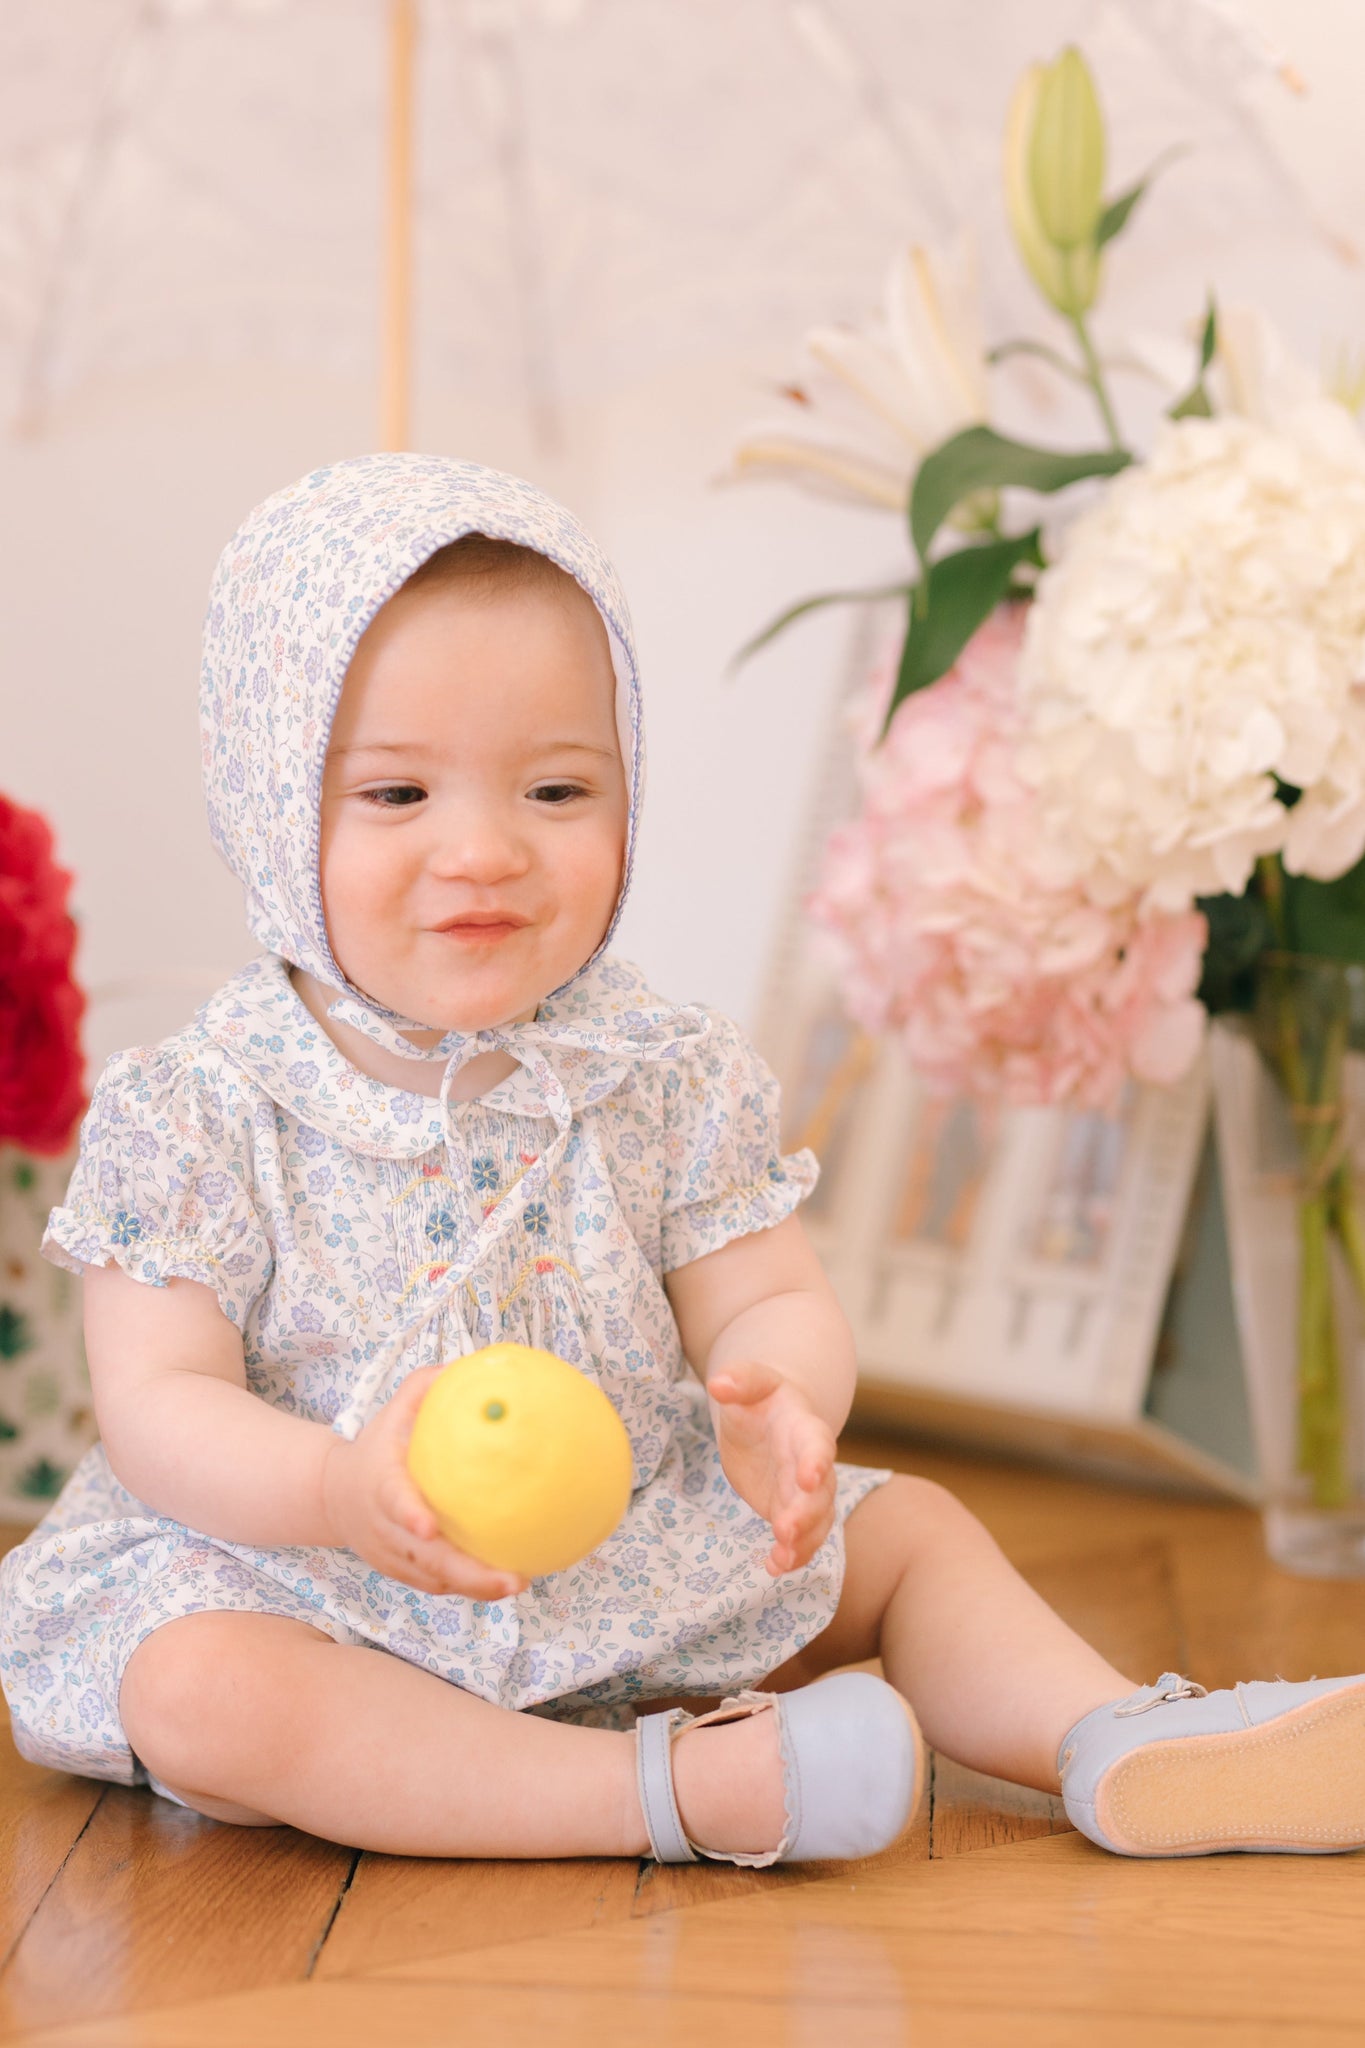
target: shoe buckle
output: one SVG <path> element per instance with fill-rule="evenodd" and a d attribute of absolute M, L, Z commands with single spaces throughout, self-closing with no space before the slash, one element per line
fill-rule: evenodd
<path fill-rule="evenodd" d="M 1144 1700 L 1133 1700 L 1116 1706 L 1113 1710 L 1115 1717 L 1128 1717 L 1143 1713 L 1162 1704 L 1207 1697 L 1207 1688 L 1178 1674 L 1166 1674 L 1163 1680 L 1157 1682 L 1163 1688 Z"/>

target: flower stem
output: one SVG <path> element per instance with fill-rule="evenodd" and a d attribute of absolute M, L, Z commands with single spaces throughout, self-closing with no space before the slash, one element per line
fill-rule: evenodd
<path fill-rule="evenodd" d="M 1298 1425 L 1298 1466 L 1311 1480 L 1314 1505 L 1329 1508 L 1343 1506 L 1350 1497 L 1345 1458 L 1345 1422 L 1330 1265 L 1329 1199 L 1322 1192 L 1304 1197 L 1300 1210 L 1301 1277 L 1299 1315 Z"/>
<path fill-rule="evenodd" d="M 1069 315 L 1085 367 L 1085 381 L 1093 392 L 1112 449 L 1122 449 L 1123 444 L 1116 416 L 1105 385 L 1101 366 L 1082 313 Z"/>
<path fill-rule="evenodd" d="M 1349 1163 L 1343 1162 L 1334 1173 L 1329 1188 L 1332 1224 L 1342 1248 L 1361 1306 L 1365 1309 L 1365 1239 L 1355 1202 Z"/>
<path fill-rule="evenodd" d="M 1286 919 L 1284 899 L 1284 874 L 1278 855 L 1262 855 L 1256 861 L 1256 872 L 1259 890 L 1279 950 L 1288 950 Z"/>
<path fill-rule="evenodd" d="M 1342 1507 L 1350 1499 L 1345 1398 L 1333 1290 L 1331 1239 L 1338 1238 L 1358 1289 L 1365 1278 L 1365 1250 L 1351 1193 L 1349 1160 L 1338 1155 L 1344 1113 L 1343 1089 L 1347 1028 L 1345 1016 L 1322 1018 L 1311 1001 L 1300 1008 L 1292 981 L 1273 978 L 1274 1061 L 1295 1122 L 1302 1170 L 1299 1216 L 1300 1263 L 1297 1394 L 1297 1465 L 1309 1479 L 1315 1507 Z M 1280 907 L 1275 892 L 1279 869 L 1262 880 L 1272 921 Z"/>

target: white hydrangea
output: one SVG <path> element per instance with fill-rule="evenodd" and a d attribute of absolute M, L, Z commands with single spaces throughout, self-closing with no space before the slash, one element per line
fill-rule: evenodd
<path fill-rule="evenodd" d="M 1365 441 L 1343 408 L 1323 401 L 1300 406 L 1278 429 L 1243 417 L 1183 420 L 1163 429 L 1149 463 L 1122 473 L 1073 525 L 1061 561 L 1042 576 L 1029 624 L 1020 678 L 1029 733 L 1022 766 L 1101 902 L 1141 889 L 1148 907 L 1178 912 L 1196 895 L 1243 891 L 1258 855 L 1281 849 L 1289 869 L 1329 880 L 1365 852 Z M 1277 800 L 1276 779 L 1306 793 L 1292 811 Z"/>

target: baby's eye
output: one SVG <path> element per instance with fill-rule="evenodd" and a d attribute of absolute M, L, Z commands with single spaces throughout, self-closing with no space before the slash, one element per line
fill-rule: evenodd
<path fill-rule="evenodd" d="M 366 802 L 385 808 L 406 808 L 424 799 L 426 792 L 417 785 L 388 785 L 377 788 L 366 790 L 361 793 Z"/>
<path fill-rule="evenodd" d="M 533 799 L 560 806 L 573 798 L 585 794 L 582 786 L 569 783 L 552 783 L 538 787 L 531 792 Z"/>

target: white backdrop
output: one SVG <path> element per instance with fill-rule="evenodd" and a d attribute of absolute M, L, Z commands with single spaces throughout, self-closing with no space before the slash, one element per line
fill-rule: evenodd
<path fill-rule="evenodd" d="M 370 378 L 240 365 L 88 380 L 33 440 L 0 443 L 0 587 L 5 685 L 0 788 L 53 819 L 63 860 L 77 872 L 82 976 L 94 987 L 175 968 L 214 983 L 250 954 L 235 886 L 208 846 L 198 785 L 195 704 L 200 610 L 216 553 L 246 508 L 298 472 L 369 445 L 375 432 Z M 837 614 L 800 628 L 731 683 L 722 674 L 733 648 L 782 604 L 810 589 L 879 578 L 899 556 L 894 522 L 758 484 L 720 490 L 713 484 L 739 427 L 762 409 L 762 385 L 798 367 L 796 333 L 789 346 L 669 369 L 567 412 L 565 453 L 552 458 L 531 444 L 522 409 L 462 408 L 425 390 L 413 434 L 419 445 L 521 471 L 572 503 L 617 560 L 634 610 L 644 663 L 650 775 L 638 882 L 620 942 L 665 993 L 753 1016 L 768 934 L 790 863 L 815 746 L 848 626 Z M 1244 9 L 1284 45 L 1312 87 L 1306 101 L 1271 95 L 1267 123 L 1325 215 L 1348 232 L 1365 216 L 1365 164 L 1358 142 L 1365 23 L 1354 0 L 1250 0 Z M 1231 278 L 1217 247 L 1168 276 L 1161 263 L 1161 209 L 1181 203 L 1169 184 L 1116 255 L 1110 307 L 1122 309 L 1125 263 L 1163 319 L 1172 300 L 1196 306 L 1208 281 L 1267 304 L 1312 355 L 1322 339 L 1365 341 L 1365 282 L 1348 265 L 1319 305 L 1284 296 L 1273 266 L 1245 260 Z M 189 1007 L 177 994 L 160 1028 L 173 1028 Z M 865 280 L 869 307 L 881 289 L 875 265 Z"/>

